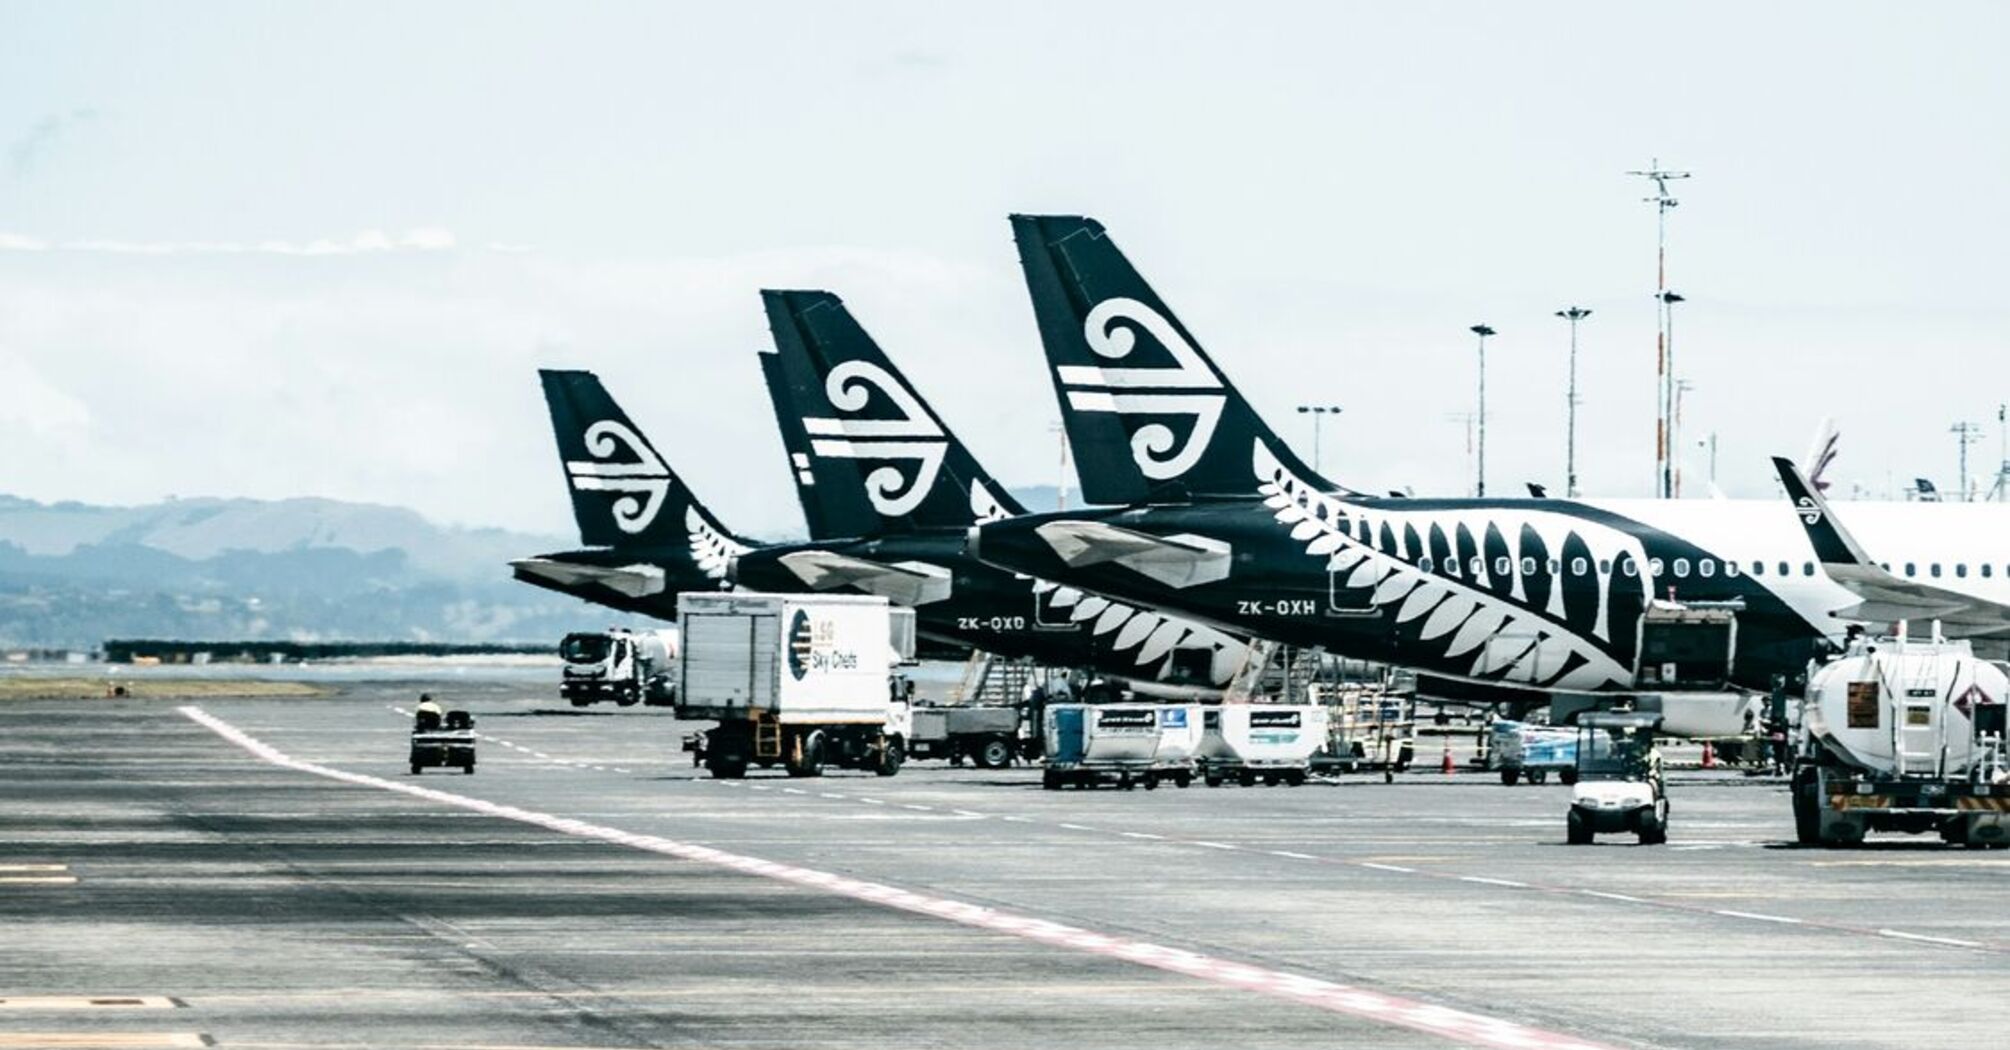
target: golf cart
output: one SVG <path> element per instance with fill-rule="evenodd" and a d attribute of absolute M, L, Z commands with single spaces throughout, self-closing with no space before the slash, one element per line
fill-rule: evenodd
<path fill-rule="evenodd" d="M 1660 715 L 1636 712 L 1585 712 L 1577 718 L 1576 777 L 1567 823 L 1567 841 L 1573 845 L 1592 843 L 1597 833 L 1633 832 L 1642 846 L 1666 843 L 1669 808 L 1653 740 L 1662 720 Z"/>

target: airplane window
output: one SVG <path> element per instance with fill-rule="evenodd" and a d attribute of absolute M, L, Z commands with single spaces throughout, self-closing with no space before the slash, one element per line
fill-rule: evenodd
<path fill-rule="evenodd" d="M 1716 564 L 1714 560 L 1705 558 L 1698 561 L 1697 565 L 1697 569 L 1699 576 L 1707 578 L 1715 575 L 1716 568 Z"/>
<path fill-rule="evenodd" d="M 1587 570 L 1587 560 L 1581 557 L 1576 557 L 1571 560 L 1570 566 L 1572 575 L 1581 576 L 1585 574 Z"/>
<path fill-rule="evenodd" d="M 1559 574 L 1561 570 L 1560 563 L 1557 559 L 1548 559 L 1546 566 L 1546 571 L 1553 576 Z"/>
<path fill-rule="evenodd" d="M 1929 567 L 1930 575 L 1935 578 L 1941 577 L 1941 563 L 1931 563 Z"/>
<path fill-rule="evenodd" d="M 1418 570 L 1427 574 L 1434 571 L 1434 562 L 1432 558 L 1425 556 L 1418 561 Z"/>
<path fill-rule="evenodd" d="M 1661 558 L 1650 558 L 1648 564 L 1650 575 L 1656 577 L 1664 575 L 1664 564 Z"/>
<path fill-rule="evenodd" d="M 1985 578 L 1991 577 L 1992 573 L 1992 565 L 1988 563 L 1984 563 L 1980 565 L 1980 575 Z"/>
<path fill-rule="evenodd" d="M 1727 577 L 1735 577 L 1740 575 L 1740 568 L 1738 562 L 1727 560 L 1724 564 L 1724 572 Z M 1755 566 L 1759 564 L 1755 562 Z"/>
<path fill-rule="evenodd" d="M 1533 576 L 1536 571 L 1536 560 L 1531 557 L 1522 557 L 1520 567 L 1523 576 Z"/>
<path fill-rule="evenodd" d="M 1679 578 L 1686 578 L 1689 574 L 1690 562 L 1685 558 L 1679 558 L 1674 560 L 1673 565 L 1673 571 L 1675 576 Z"/>
<path fill-rule="evenodd" d="M 1751 570 L 1752 574 L 1756 576 L 1764 575 L 1764 563 L 1760 561 L 1753 561 Z"/>
<path fill-rule="evenodd" d="M 1967 566 L 1963 563 L 1956 563 L 1954 567 L 1954 573 L 1956 577 L 1963 578 L 1967 577 Z"/>
<path fill-rule="evenodd" d="M 1790 575 L 1791 571 L 1789 563 L 1785 561 L 1780 561 L 1777 565 L 1777 569 L 1778 575 L 1785 576 Z"/>
<path fill-rule="evenodd" d="M 1916 574 L 1916 568 L 1914 563 L 1909 562 L 1904 565 L 1904 575 L 1910 578 Z"/>
<path fill-rule="evenodd" d="M 1609 574 L 1612 569 L 1612 565 L 1610 561 L 1602 558 L 1598 563 L 1599 572 L 1603 574 Z"/>
<path fill-rule="evenodd" d="M 1510 575 L 1513 571 L 1513 565 L 1509 558 L 1503 557 L 1497 557 L 1495 561 L 1494 568 L 1495 574 L 1499 576 L 1505 576 Z"/>
<path fill-rule="evenodd" d="M 1470 561 L 1469 566 L 1470 574 L 1476 578 L 1484 574 L 1485 568 L 1484 560 L 1478 556 L 1474 556 Z"/>
<path fill-rule="evenodd" d="M 1631 558 L 1623 558 L 1619 561 L 1619 565 L 1624 576 L 1630 578 L 1634 577 L 1637 571 L 1635 564 Z"/>
<path fill-rule="evenodd" d="M 1813 576 L 1815 573 L 1815 567 L 1813 562 L 1804 562 L 1803 567 L 1803 576 Z"/>

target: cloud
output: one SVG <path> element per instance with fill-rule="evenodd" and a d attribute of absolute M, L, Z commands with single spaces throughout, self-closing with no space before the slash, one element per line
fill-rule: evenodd
<path fill-rule="evenodd" d="M 74 128 L 95 121 L 99 111 L 89 107 L 79 107 L 69 111 L 49 114 L 39 121 L 24 135 L 10 144 L 7 151 L 11 174 L 18 179 L 29 175 L 42 159 Z"/>
<path fill-rule="evenodd" d="M 411 252 L 437 252 L 454 250 L 459 242 L 451 231 L 434 227 L 419 227 L 394 237 L 380 230 L 367 230 L 343 239 L 318 239 L 306 242 L 271 240 L 252 242 L 230 241 L 146 241 L 115 239 L 81 239 L 55 242 L 27 235 L 0 231 L 0 251 L 58 251 L 121 255 L 248 255 L 339 256 Z M 518 253 L 530 250 L 526 246 L 496 243 L 488 246 L 489 252 Z"/>

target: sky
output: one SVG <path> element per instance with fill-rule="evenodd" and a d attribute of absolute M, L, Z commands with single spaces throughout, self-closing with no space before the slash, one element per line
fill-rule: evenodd
<path fill-rule="evenodd" d="M 2010 397 L 2006 264 L 2010 9 L 2000 4 L 1241 3 L 790 4 L 55 4 L 0 1 L 0 493 L 132 504 L 174 495 L 318 496 L 406 505 L 444 522 L 570 533 L 569 507 L 534 372 L 545 365 L 596 370 L 702 499 L 740 532 L 779 536 L 802 528 L 753 354 L 768 342 L 757 289 L 820 286 L 837 292 L 985 464 L 1010 485 L 1056 481 L 1055 409 L 1005 218 L 1015 210 L 1098 217 L 1232 380 L 1310 458 L 1306 401 L 1344 408 L 1324 429 L 1324 472 L 1354 488 L 1458 495 L 1472 485 L 1465 414 L 1475 411 L 1475 322 L 1497 329 L 1488 349 L 1489 487 L 1563 483 L 1568 305 L 1592 309 L 1579 332 L 1579 475 L 1587 495 L 1648 496 L 1653 482 L 1655 215 L 1635 168 L 1691 170 L 1668 221 L 1677 371 L 1687 379 L 1685 445 L 1717 435 L 1719 488 L 1732 496 L 1771 497 L 1770 454 L 1801 456 L 1825 416 L 1843 432 L 1837 483 L 1892 495 L 1919 474 L 1954 488 L 1957 420 L 1984 425 L 1969 468 L 1986 488 L 1999 459 L 1998 403 Z M 1688 493 L 1706 491 L 1707 451 L 1686 449 Z"/>

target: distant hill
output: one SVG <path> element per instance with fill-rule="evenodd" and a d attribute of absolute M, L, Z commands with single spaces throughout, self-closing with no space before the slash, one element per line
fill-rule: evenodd
<path fill-rule="evenodd" d="M 113 635 L 200 639 L 403 640 L 462 642 L 554 640 L 567 630 L 626 618 L 510 580 L 508 559 L 574 545 L 565 537 L 440 526 L 407 509 L 324 499 L 184 499 L 131 507 L 108 507 L 69 502 L 48 504 L 0 494 L 0 646 L 88 648 Z"/>

